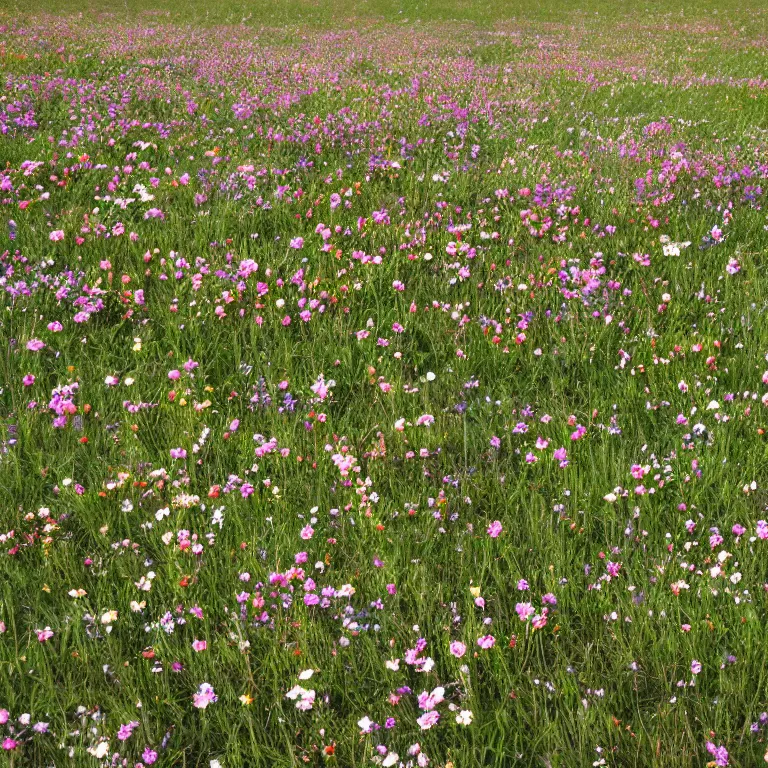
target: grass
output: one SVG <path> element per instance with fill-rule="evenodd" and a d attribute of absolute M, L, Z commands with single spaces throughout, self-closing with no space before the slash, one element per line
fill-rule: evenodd
<path fill-rule="evenodd" d="M 273 3 L 80 3 L 52 0 L 39 9 L 7 2 L 0 9 L 0 287 L 0 668 L 0 740 L 7 765 L 252 766 L 756 766 L 766 753 L 766 489 L 766 330 L 766 14 L 760 3 L 578 3 Z M 218 697 L 204 708 L 206 683 Z"/>

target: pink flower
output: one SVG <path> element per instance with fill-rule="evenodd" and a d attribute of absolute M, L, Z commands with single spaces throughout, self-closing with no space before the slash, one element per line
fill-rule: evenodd
<path fill-rule="evenodd" d="M 557 599 L 555 595 L 551 593 L 547 593 L 542 596 L 542 603 L 552 605 L 557 605 Z"/>
<path fill-rule="evenodd" d="M 45 629 L 40 630 L 39 628 L 35 630 L 37 637 L 38 641 L 42 643 L 45 642 L 54 636 L 54 632 L 49 628 L 51 627 L 46 626 Z"/>
<path fill-rule="evenodd" d="M 25 387 L 28 387 L 35 383 L 35 376 L 31 374 L 28 374 L 23 377 L 22 382 Z"/>
<path fill-rule="evenodd" d="M 314 533 L 314 529 L 309 525 L 307 525 L 301 530 L 300 534 L 302 539 L 307 540 L 311 539 Z"/>
<path fill-rule="evenodd" d="M 195 652 L 201 652 L 207 649 L 207 642 L 204 640 L 199 640 L 195 639 L 192 644 L 192 647 Z"/>
<path fill-rule="evenodd" d="M 187 453 L 185 449 L 178 447 L 180 448 L 174 448 L 170 449 L 170 454 L 171 458 L 176 459 L 184 459 L 187 457 Z"/>
<path fill-rule="evenodd" d="M 465 644 L 459 641 L 455 641 L 450 644 L 449 648 L 450 652 L 454 657 L 459 658 L 463 657 L 465 655 L 467 648 Z"/>
<path fill-rule="evenodd" d="M 181 374 L 179 370 L 176 369 L 172 370 L 168 373 L 168 378 L 171 380 L 177 380 L 180 378 Z"/>
<path fill-rule="evenodd" d="M 756 533 L 758 537 L 763 540 L 768 539 L 768 523 L 764 520 L 758 520 L 756 527 Z"/>
<path fill-rule="evenodd" d="M 49 239 L 53 242 L 62 241 L 65 236 L 64 230 L 53 230 L 49 235 Z"/>
<path fill-rule="evenodd" d="M 494 646 L 496 641 L 494 636 L 490 635 L 486 635 L 478 638 L 477 643 L 480 648 L 485 649 L 489 649 Z"/>
<path fill-rule="evenodd" d="M 496 520 L 489 525 L 487 531 L 488 535 L 492 538 L 497 538 L 501 533 L 503 529 L 502 525 L 500 521 Z"/>
<path fill-rule="evenodd" d="M 218 699 L 213 688 L 210 684 L 204 682 L 200 686 L 197 693 L 193 694 L 193 706 L 199 709 L 204 709 L 211 703 L 215 703 Z"/>
<path fill-rule="evenodd" d="M 46 346 L 42 340 L 36 339 L 32 339 L 27 342 L 26 346 L 27 350 L 32 351 L 38 351 L 42 349 Z"/>
<path fill-rule="evenodd" d="M 18 742 L 13 739 L 9 737 L 2 742 L 2 746 L 4 750 L 9 751 L 13 750 L 18 746 Z"/>
<path fill-rule="evenodd" d="M 516 603 L 515 609 L 521 621 L 527 621 L 535 612 L 535 610 L 531 603 Z"/>
<path fill-rule="evenodd" d="M 546 625 L 548 621 L 547 609 L 545 608 L 540 615 L 534 616 L 531 623 L 534 629 L 543 629 Z"/>
<path fill-rule="evenodd" d="M 702 669 L 702 665 L 697 659 L 692 660 L 690 669 L 692 674 L 696 675 L 700 673 Z"/>
<path fill-rule="evenodd" d="M 427 730 L 436 725 L 440 718 L 439 712 L 433 710 L 425 713 L 418 718 L 416 722 L 422 730 Z"/>

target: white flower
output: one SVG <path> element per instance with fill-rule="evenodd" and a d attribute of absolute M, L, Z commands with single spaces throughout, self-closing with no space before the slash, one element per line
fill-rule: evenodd
<path fill-rule="evenodd" d="M 362 733 L 366 734 L 371 732 L 373 723 L 368 716 L 366 716 L 358 720 L 357 724 L 360 728 Z"/>
<path fill-rule="evenodd" d="M 302 686 L 296 685 L 291 690 L 287 692 L 286 697 L 290 699 L 290 700 L 294 700 L 305 693 L 307 692 Z"/>
<path fill-rule="evenodd" d="M 457 724 L 466 726 L 470 725 L 473 719 L 473 713 L 468 710 L 461 710 L 461 712 L 457 715 L 455 719 Z"/>
<path fill-rule="evenodd" d="M 399 755 L 394 752 L 389 752 L 381 764 L 383 768 L 390 768 L 396 764 L 399 760 Z"/>
<path fill-rule="evenodd" d="M 311 678 L 315 672 L 311 669 L 307 669 L 298 674 L 298 679 L 301 680 L 307 680 Z"/>
<path fill-rule="evenodd" d="M 99 759 L 105 758 L 108 753 L 110 748 L 109 741 L 101 741 L 94 747 L 90 747 L 87 749 L 88 753 Z"/>

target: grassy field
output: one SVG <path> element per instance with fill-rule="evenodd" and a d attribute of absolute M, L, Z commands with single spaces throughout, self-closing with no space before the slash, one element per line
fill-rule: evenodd
<path fill-rule="evenodd" d="M 762 2 L 581 2 L 308 2 L 44 1 L 40 7 L 5 1 L 0 11 L 0 764 L 11 766 L 249 767 L 326 766 L 753 767 L 768 759 L 768 436 L 768 11 Z"/>

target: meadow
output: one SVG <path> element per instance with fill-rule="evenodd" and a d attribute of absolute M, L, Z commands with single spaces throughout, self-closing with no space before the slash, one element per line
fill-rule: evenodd
<path fill-rule="evenodd" d="M 0 765 L 222 768 L 310 766 L 752 768 L 768 761 L 768 212 L 768 9 L 760 2 L 584 2 L 333 0 L 266 2 L 143 0 L 47 0 L 37 6 L 4 0 L 0 11 Z"/>

